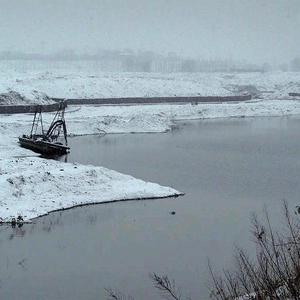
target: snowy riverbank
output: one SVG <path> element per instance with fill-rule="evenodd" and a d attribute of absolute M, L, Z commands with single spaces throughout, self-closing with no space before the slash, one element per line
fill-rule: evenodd
<path fill-rule="evenodd" d="M 294 100 L 265 100 L 236 103 L 223 103 L 219 104 L 209 103 L 194 105 L 193 104 L 173 105 L 163 104 L 159 105 L 105 106 L 68 106 L 66 113 L 66 118 L 69 135 L 80 135 L 105 133 L 131 133 L 154 132 L 164 132 L 170 130 L 175 121 L 182 120 L 240 117 L 286 116 L 291 115 L 300 114 L 300 101 Z M 1 116 L 0 123 L 0 133 L 15 137 L 15 138 L 24 132 L 29 132 L 32 120 L 32 115 L 19 114 L 13 115 Z M 49 123 L 53 117 L 53 113 L 44 113 L 44 121 Z"/>
<path fill-rule="evenodd" d="M 21 148 L 17 145 L 17 139 L 13 136 L 7 136 L 3 127 L 1 127 L 0 162 L 0 222 L 9 222 L 12 218 L 20 215 L 27 220 L 43 215 L 55 210 L 65 209 L 80 205 L 115 201 L 136 199 L 161 198 L 180 195 L 181 193 L 172 188 L 160 186 L 160 185 L 143 181 L 117 172 L 106 168 L 59 162 L 54 160 L 48 160 L 40 158 L 34 153 L 28 150 Z"/>
<path fill-rule="evenodd" d="M 24 133 L 28 133 L 31 126 L 32 114 L 22 115 L 1 115 L 0 120 L 0 216 L 0 222 L 8 222 L 20 215 L 27 220 L 46 214 L 54 210 L 65 209 L 80 205 L 126 200 L 156 198 L 160 198 L 181 195 L 181 193 L 172 188 L 161 186 L 157 184 L 143 181 L 105 168 L 58 162 L 53 160 L 46 160 L 38 157 L 35 153 L 19 147 L 17 143 L 17 137 Z M 75 114 L 79 119 L 69 120 L 73 125 L 73 134 L 77 134 L 81 127 L 86 128 L 86 122 L 80 119 L 80 115 L 70 108 L 67 118 Z M 46 124 L 53 118 L 53 114 L 44 114 Z M 84 129 L 82 130 L 87 133 L 94 133 Z"/>
<path fill-rule="evenodd" d="M 20 148 L 17 143 L 17 136 L 30 131 L 32 119 L 32 114 L 20 114 L 16 115 L 2 115 L 0 119 L 0 217 L 5 221 L 22 214 L 28 220 L 52 211 L 84 204 L 105 202 L 119 200 L 166 197 L 181 194 L 174 189 L 147 182 L 100 167 L 77 165 L 38 158 L 35 154 L 28 150 Z M 78 135 L 106 133 L 151 132 L 164 132 L 170 129 L 176 120 L 191 119 L 269 116 L 284 116 L 300 114 L 300 101 L 291 101 L 265 100 L 239 103 L 166 105 L 114 106 L 69 106 L 66 112 L 66 120 L 70 135 Z M 46 113 L 43 115 L 46 127 L 53 118 L 53 113 Z"/>
<path fill-rule="evenodd" d="M 73 207 L 79 205 L 124 200 L 167 197 L 173 195 L 179 195 L 180 193 L 171 188 L 166 187 L 136 179 L 130 176 L 121 174 L 117 172 L 100 167 L 77 165 L 32 157 L 33 158 L 6 159 L 0 160 L 0 170 L 1 174 L 0 181 L 0 216 L 3 221 L 7 221 L 14 217 L 21 215 L 27 220 L 46 214 L 51 211 Z"/>

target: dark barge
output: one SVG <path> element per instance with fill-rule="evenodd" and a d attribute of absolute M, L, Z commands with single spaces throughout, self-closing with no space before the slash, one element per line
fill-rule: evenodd
<path fill-rule="evenodd" d="M 63 155 L 68 153 L 70 149 L 68 146 L 67 137 L 67 132 L 66 125 L 64 117 L 65 107 L 65 103 L 62 102 L 53 119 L 47 131 L 44 130 L 42 116 L 42 106 L 37 106 L 32 124 L 31 131 L 29 135 L 23 135 L 19 138 L 19 142 L 20 146 L 31 150 L 38 153 L 49 156 L 50 155 Z M 40 133 L 37 132 L 40 128 Z"/>

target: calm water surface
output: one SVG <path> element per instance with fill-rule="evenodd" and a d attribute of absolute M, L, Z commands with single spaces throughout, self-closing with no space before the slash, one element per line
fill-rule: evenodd
<path fill-rule="evenodd" d="M 187 194 L 183 197 L 157 200 L 116 203 L 86 207 L 55 213 L 37 220 L 34 224 L 15 229 L 0 226 L 0 299 L 105 299 L 104 288 L 113 287 L 133 296 L 137 299 L 158 299 L 158 292 L 153 289 L 149 276 L 150 271 L 171 275 L 186 294 L 194 299 L 208 299 L 207 257 L 211 258 L 216 267 L 230 266 L 232 262 L 232 251 L 235 244 L 242 245 L 251 251 L 253 247 L 251 240 L 249 222 L 250 212 L 261 210 L 265 204 L 269 207 L 276 225 L 280 225 L 281 220 L 279 212 L 282 199 L 286 199 L 292 208 L 299 203 L 300 188 L 299 184 L 300 162 L 299 158 L 300 142 L 300 118 L 265 118 L 261 119 L 240 119 L 180 122 L 171 132 L 164 134 L 136 134 L 78 137 L 69 140 L 72 150 L 67 161 L 104 166 L 146 180 L 173 187 Z"/>

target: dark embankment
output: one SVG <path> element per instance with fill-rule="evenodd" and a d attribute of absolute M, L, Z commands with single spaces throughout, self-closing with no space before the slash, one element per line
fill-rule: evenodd
<path fill-rule="evenodd" d="M 300 93 L 289 93 L 289 96 L 296 97 L 300 97 Z"/>
<path fill-rule="evenodd" d="M 130 104 L 148 104 L 171 103 L 184 103 L 211 102 L 215 103 L 222 102 L 233 102 L 246 101 L 251 100 L 252 96 L 250 95 L 242 95 L 238 96 L 208 96 L 178 97 L 141 97 L 119 98 L 106 98 L 84 99 L 73 99 L 53 98 L 53 100 L 59 102 L 65 100 L 67 104 L 74 105 L 95 104 L 102 105 L 100 104 L 107 105 Z"/>
<path fill-rule="evenodd" d="M 51 112 L 56 111 L 60 108 L 61 104 L 60 102 L 55 102 L 57 103 L 42 105 L 33 105 L 35 104 L 29 105 L 0 105 L 0 114 L 8 114 L 27 113 L 33 113 L 41 109 L 42 112 Z M 67 105 L 68 104 L 64 104 L 66 108 Z"/>
<path fill-rule="evenodd" d="M 34 113 L 37 109 L 41 109 L 43 113 L 44 112 L 52 112 L 58 110 L 61 104 L 60 104 L 63 100 L 65 106 L 70 105 L 83 105 L 87 104 L 102 105 L 117 105 L 132 104 L 130 105 L 139 104 L 149 104 L 172 103 L 196 103 L 207 102 L 215 103 L 230 102 L 234 102 L 247 101 L 252 99 L 251 95 L 242 95 L 240 96 L 206 96 L 184 97 L 154 97 L 146 98 L 142 97 L 122 98 L 107 98 L 85 99 L 75 99 L 53 98 L 51 99 L 56 102 L 52 104 L 42 105 L 0 105 L 0 114 Z"/>

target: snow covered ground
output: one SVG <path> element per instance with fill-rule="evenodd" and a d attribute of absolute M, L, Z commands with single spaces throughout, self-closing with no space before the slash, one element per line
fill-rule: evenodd
<path fill-rule="evenodd" d="M 220 104 L 206 103 L 194 105 L 193 104 L 173 105 L 164 104 L 158 105 L 108 106 L 69 106 L 66 111 L 66 117 L 69 136 L 70 135 L 100 134 L 104 131 L 108 133 L 131 133 L 154 132 L 164 132 L 170 130 L 175 121 L 182 120 L 239 117 L 285 116 L 290 115 L 300 114 L 300 101 L 294 100 L 287 100 L 283 101 L 275 100 L 261 100 L 259 101 L 253 101 L 237 103 L 224 103 Z M 28 114 L 27 115 L 17 114 L 17 115 L 0 116 L 0 133 L 16 137 L 24 132 L 29 132 L 32 120 L 32 115 Z M 54 113 L 48 113 L 43 115 L 44 122 L 49 124 L 53 117 Z"/>
<path fill-rule="evenodd" d="M 46 214 L 50 211 L 72 207 L 77 205 L 106 202 L 120 200 L 166 197 L 180 193 L 171 188 L 159 186 L 158 184 L 146 182 L 134 178 L 102 167 L 87 166 L 65 163 L 33 157 L 29 158 L 21 158 L 1 159 L 0 162 L 0 216 L 3 221 L 11 220 L 12 217 L 22 216 L 27 220 Z"/>
<path fill-rule="evenodd" d="M 72 109 L 76 109 L 77 106 L 69 107 L 70 114 L 67 114 L 68 122 L 69 134 L 72 135 L 98 134 L 104 131 L 108 133 L 131 133 L 154 132 L 165 132 L 171 129 L 175 122 L 181 120 L 206 119 L 219 118 L 242 117 L 275 116 L 283 116 L 300 114 L 300 101 L 289 100 L 291 101 L 265 100 L 264 101 L 235 103 L 211 104 L 213 103 L 195 105 L 191 104 L 175 105 L 166 105 L 168 104 L 156 105 L 126 106 L 83 106 L 72 112 Z"/>
<path fill-rule="evenodd" d="M 5 93 L 9 89 L 28 96 L 32 90 L 44 93 L 50 97 L 65 98 L 98 98 L 121 97 L 145 97 L 168 96 L 213 96 L 251 94 L 262 99 L 289 99 L 288 92 L 300 92 L 300 72 L 230 73 L 147 73 L 103 72 L 96 62 L 54 62 L 12 61 L 8 62 L 2 61 L 0 65 L 0 93 Z"/>

